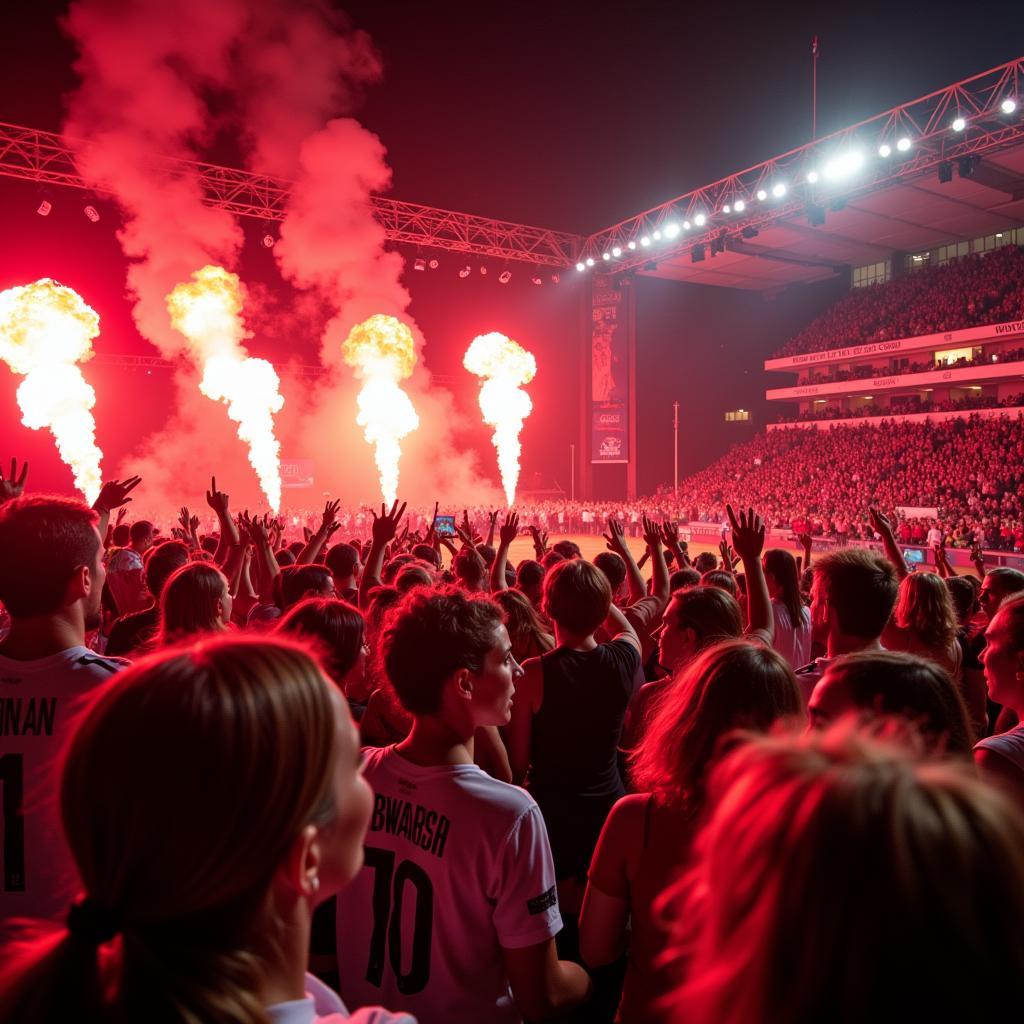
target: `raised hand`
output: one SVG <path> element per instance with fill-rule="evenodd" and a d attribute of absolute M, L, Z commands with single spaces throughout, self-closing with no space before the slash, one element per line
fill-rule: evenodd
<path fill-rule="evenodd" d="M 729 545 L 727 541 L 722 540 L 719 545 L 719 550 L 722 562 L 722 567 L 725 571 L 732 572 L 737 561 L 735 550 Z"/>
<path fill-rule="evenodd" d="M 336 529 L 336 523 L 338 511 L 340 507 L 340 499 L 332 502 L 326 502 L 321 521 L 320 532 L 325 532 L 329 535 L 334 532 L 333 527 Z"/>
<path fill-rule="evenodd" d="M 812 537 L 810 533 L 805 532 L 796 535 L 796 538 L 805 552 L 809 552 L 812 547 Z"/>
<path fill-rule="evenodd" d="M 547 531 L 541 531 L 538 527 L 531 525 L 529 529 L 537 559 L 540 560 L 548 550 L 548 535 Z"/>
<path fill-rule="evenodd" d="M 892 535 L 892 524 L 888 517 L 877 507 L 869 507 L 869 521 L 872 529 L 878 534 L 883 537 L 888 534 Z"/>
<path fill-rule="evenodd" d="M 663 538 L 661 527 L 654 521 L 644 515 L 642 518 L 643 538 L 648 549 L 652 553 L 662 548 Z"/>
<path fill-rule="evenodd" d="M 121 481 L 114 480 L 104 483 L 100 493 L 93 506 L 96 511 L 101 513 L 107 513 L 126 504 L 132 500 L 128 495 L 141 481 L 141 477 L 135 476 Z"/>
<path fill-rule="evenodd" d="M 499 531 L 499 540 L 501 545 L 508 546 L 518 537 L 519 529 L 519 514 L 509 509 L 506 515 L 505 520 Z"/>
<path fill-rule="evenodd" d="M 738 519 L 731 505 L 727 505 L 726 508 L 732 531 L 733 548 L 744 563 L 758 560 L 764 548 L 766 530 L 763 520 L 750 507 L 745 513 L 741 508 Z"/>
<path fill-rule="evenodd" d="M 609 550 L 622 555 L 626 547 L 623 525 L 613 517 L 609 517 L 607 521 L 608 525 L 609 533 L 601 536 L 607 541 L 606 545 Z"/>
<path fill-rule="evenodd" d="M 126 518 L 128 511 L 126 505 L 120 507 L 115 518 L 115 525 L 121 525 Z"/>
<path fill-rule="evenodd" d="M 669 548 L 673 548 L 677 546 L 681 546 L 679 538 L 679 529 L 677 521 L 666 520 L 661 523 L 661 536 L 663 544 Z"/>
<path fill-rule="evenodd" d="M 206 493 L 206 501 L 210 508 L 221 518 L 227 516 L 229 507 L 229 498 L 228 494 L 217 490 L 215 477 L 211 477 L 211 488 Z"/>
<path fill-rule="evenodd" d="M 17 468 L 16 458 L 12 458 L 10 472 L 6 479 L 1 468 L 0 471 L 0 504 L 21 496 L 23 492 L 29 464 L 25 461 L 19 474 Z"/>
<path fill-rule="evenodd" d="M 405 512 L 407 503 L 403 502 L 399 508 L 397 499 L 388 513 L 385 506 L 382 502 L 380 516 L 371 510 L 374 520 L 371 530 L 374 546 L 382 546 L 387 544 L 395 538 L 398 525 Z"/>

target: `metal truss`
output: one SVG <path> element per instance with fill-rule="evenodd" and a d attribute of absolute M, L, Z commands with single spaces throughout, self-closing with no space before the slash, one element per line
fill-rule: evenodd
<path fill-rule="evenodd" d="M 126 354 L 111 354 L 97 353 L 86 365 L 108 366 L 120 369 L 151 372 L 155 370 L 166 372 L 186 363 L 180 363 L 157 356 Z M 319 365 L 290 363 L 286 365 L 288 375 L 308 381 L 314 381 L 328 376 L 331 370 Z M 450 387 L 456 382 L 454 377 L 434 374 L 431 378 L 431 382 Z M 285 367 L 274 367 L 280 371 Z"/>
<path fill-rule="evenodd" d="M 563 269 L 577 262 L 583 236 L 373 196 L 370 203 L 390 242 Z M 267 221 L 283 220 L 293 183 L 287 180 L 205 163 L 180 160 L 167 162 L 163 167 L 179 174 L 189 173 L 197 176 L 209 204 L 235 214 Z M 43 184 L 80 189 L 111 196 L 110 188 L 94 187 L 79 174 L 72 152 L 61 135 L 0 122 L 0 175 L 28 180 Z"/>
<path fill-rule="evenodd" d="M 742 237 L 743 228 L 756 229 L 805 211 L 811 206 L 824 207 L 927 172 L 942 163 L 976 156 L 1024 140 L 1024 56 L 817 140 L 782 155 L 682 195 L 587 237 L 580 257 L 597 271 L 619 272 L 679 254 L 695 247 Z M 855 150 L 864 154 L 863 168 L 843 178 L 826 175 L 829 162 Z M 1008 99 L 1017 105 L 1008 115 L 1000 107 Z M 911 148 L 900 151 L 898 141 L 908 138 Z M 958 117 L 964 121 L 961 131 L 951 127 Z M 785 187 L 784 195 L 772 193 L 779 185 Z M 882 157 L 879 150 L 889 146 L 889 155 Z"/>

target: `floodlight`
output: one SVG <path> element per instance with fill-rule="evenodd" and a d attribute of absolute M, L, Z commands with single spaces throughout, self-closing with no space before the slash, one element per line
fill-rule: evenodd
<path fill-rule="evenodd" d="M 631 250 L 631 251 L 636 249 L 636 240 L 630 240 L 627 244 L 627 248 Z"/>
<path fill-rule="evenodd" d="M 605 261 L 610 261 L 612 255 L 608 252 L 604 252 L 602 255 L 602 259 Z"/>
<path fill-rule="evenodd" d="M 951 126 L 954 131 L 961 132 L 965 130 L 966 126 L 966 120 L 962 117 L 959 116 L 954 119 Z"/>
<path fill-rule="evenodd" d="M 576 270 L 579 272 L 583 272 L 585 269 L 585 264 L 582 262 L 576 262 Z"/>
<path fill-rule="evenodd" d="M 812 170 L 807 174 L 806 178 L 809 183 L 814 184 L 819 180 L 819 175 L 816 170 Z"/>
<path fill-rule="evenodd" d="M 892 149 L 887 143 L 883 143 L 878 149 L 879 155 L 883 158 L 887 158 L 891 155 Z"/>
<path fill-rule="evenodd" d="M 640 244 L 645 247 L 650 245 L 650 238 L 645 235 L 640 238 Z"/>
<path fill-rule="evenodd" d="M 731 204 L 725 204 L 722 208 L 722 212 L 729 215 L 732 211 Z"/>
<path fill-rule="evenodd" d="M 622 253 L 621 247 L 616 246 L 611 250 L 613 258 L 619 258 Z"/>
<path fill-rule="evenodd" d="M 910 150 L 912 144 L 910 139 L 907 137 L 901 137 L 897 142 L 896 148 L 900 152 L 906 152 Z"/>
<path fill-rule="evenodd" d="M 595 262 L 593 258 L 588 257 L 586 261 L 587 268 L 588 267 L 593 267 Z"/>
<path fill-rule="evenodd" d="M 1001 102 L 1000 109 L 1005 114 L 1011 114 L 1016 110 L 1017 104 L 1014 98 L 1008 97 Z"/>
<path fill-rule="evenodd" d="M 694 219 L 694 223 L 699 227 L 703 226 L 706 222 L 706 215 L 702 212 L 695 215 Z"/>
<path fill-rule="evenodd" d="M 684 230 L 690 230 L 692 226 L 690 220 L 684 220 L 683 225 Z"/>
<path fill-rule="evenodd" d="M 767 198 L 767 194 L 766 190 L 762 188 L 757 191 L 756 196 L 759 201 L 763 201 Z"/>
<path fill-rule="evenodd" d="M 855 173 L 862 167 L 864 160 L 863 154 L 858 150 L 849 150 L 826 161 L 822 174 L 827 178 L 833 180 L 839 179 Z"/>
<path fill-rule="evenodd" d="M 780 198 L 784 196 L 786 192 L 786 184 L 779 182 L 774 185 L 772 189 L 772 195 L 776 198 Z"/>
<path fill-rule="evenodd" d="M 677 237 L 680 232 L 680 228 L 678 224 L 672 221 L 671 223 L 667 224 L 664 230 L 665 237 L 671 239 Z"/>
<path fill-rule="evenodd" d="M 500 274 L 498 279 L 500 284 L 506 285 L 511 279 L 512 275 L 510 271 L 506 269 Z"/>
<path fill-rule="evenodd" d="M 652 237 L 656 241 L 660 241 L 662 236 L 661 230 L 655 230 Z"/>
<path fill-rule="evenodd" d="M 734 204 L 734 210 L 737 212 L 743 212 L 745 209 L 745 201 L 742 199 L 737 199 Z"/>

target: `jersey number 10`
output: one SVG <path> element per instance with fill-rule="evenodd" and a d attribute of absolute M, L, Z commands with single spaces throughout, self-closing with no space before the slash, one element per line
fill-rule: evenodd
<path fill-rule="evenodd" d="M 365 864 L 375 872 L 372 898 L 374 922 L 367 968 L 366 980 L 379 988 L 382 984 L 386 947 L 399 992 L 408 996 L 421 992 L 429 982 L 434 898 L 432 883 L 421 867 L 409 860 L 403 860 L 395 867 L 396 856 L 394 852 L 365 846 Z M 407 973 L 402 974 L 402 909 L 406 883 L 413 885 L 416 900 L 410 966 Z"/>

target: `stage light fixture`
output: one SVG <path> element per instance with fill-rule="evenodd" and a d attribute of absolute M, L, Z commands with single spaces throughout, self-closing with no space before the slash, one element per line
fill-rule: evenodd
<path fill-rule="evenodd" d="M 593 258 L 588 257 L 585 262 L 586 262 L 587 267 L 593 267 L 595 262 Z"/>
<path fill-rule="evenodd" d="M 667 224 L 664 231 L 665 236 L 670 239 L 673 239 L 678 236 L 680 232 L 680 228 L 678 224 L 672 221 L 671 223 Z"/>
<path fill-rule="evenodd" d="M 692 226 L 690 220 L 684 220 L 683 225 L 684 230 L 689 231 Z"/>
<path fill-rule="evenodd" d="M 426 261 L 422 258 L 416 258 L 414 262 L 413 269 L 418 272 L 422 272 L 426 270 Z"/>
<path fill-rule="evenodd" d="M 962 117 L 959 116 L 954 119 L 951 126 L 953 131 L 960 132 L 964 131 L 966 127 L 966 120 Z"/>
<path fill-rule="evenodd" d="M 471 273 L 471 268 L 467 265 L 459 270 L 459 277 L 462 279 L 468 278 Z M 582 267 L 579 268 L 582 269 Z"/>
<path fill-rule="evenodd" d="M 488 273 L 488 269 L 485 265 L 480 265 L 479 271 L 482 276 L 486 276 Z"/>
<path fill-rule="evenodd" d="M 701 212 L 695 215 L 694 219 L 694 223 L 699 227 L 703 227 L 707 219 L 705 214 Z"/>
<path fill-rule="evenodd" d="M 772 189 L 772 194 L 774 198 L 780 198 L 784 196 L 786 192 L 786 184 L 779 182 L 774 185 Z"/>
<path fill-rule="evenodd" d="M 938 178 L 939 183 L 945 184 L 951 182 L 953 178 L 953 165 L 951 161 L 946 160 L 939 163 L 937 170 Z"/>
<path fill-rule="evenodd" d="M 275 239 L 273 235 L 268 232 L 263 236 L 261 240 L 261 244 L 266 248 L 272 248 L 275 243 Z"/>
<path fill-rule="evenodd" d="M 657 270 L 657 262 L 653 259 L 646 262 L 642 268 L 646 271 L 650 271 L 652 272 Z"/>
<path fill-rule="evenodd" d="M 763 201 L 767 199 L 767 192 L 764 188 L 757 190 L 756 196 L 759 201 Z"/>
<path fill-rule="evenodd" d="M 535 285 L 535 286 L 539 286 L 543 284 L 542 278 L 536 274 L 531 278 L 531 283 Z"/>
<path fill-rule="evenodd" d="M 91 205 L 85 206 L 83 211 L 86 217 L 93 223 L 97 223 L 100 219 L 100 215 L 96 208 Z"/>
<path fill-rule="evenodd" d="M 558 284 L 560 281 L 560 276 L 557 272 L 550 275 L 550 280 L 552 284 Z"/>
<path fill-rule="evenodd" d="M 438 269 L 439 265 L 439 261 L 437 258 L 433 258 L 428 261 L 428 268 L 432 270 Z"/>
<path fill-rule="evenodd" d="M 1008 115 L 1013 113 L 1017 107 L 1016 99 L 1008 97 L 1002 101 L 1000 108 L 1003 113 Z"/>
<path fill-rule="evenodd" d="M 745 209 L 745 201 L 742 199 L 737 199 L 734 204 L 734 210 L 737 212 L 743 212 Z"/>
<path fill-rule="evenodd" d="M 616 246 L 612 248 L 612 255 L 615 259 L 621 257 L 622 251 L 620 247 Z"/>
<path fill-rule="evenodd" d="M 912 144 L 910 138 L 903 136 L 897 142 L 896 148 L 900 152 L 906 152 L 910 150 Z"/>
<path fill-rule="evenodd" d="M 758 229 L 749 225 L 742 228 L 742 235 L 744 239 L 751 239 L 758 236 L 759 232 Z"/>
<path fill-rule="evenodd" d="M 45 217 L 49 215 L 52 210 L 52 206 L 51 202 L 47 200 L 43 200 L 38 206 L 36 211 L 39 216 Z"/>
<path fill-rule="evenodd" d="M 725 204 L 722 208 L 722 212 L 726 214 L 730 214 L 732 212 L 732 208 L 730 204 Z"/>
<path fill-rule="evenodd" d="M 500 273 L 498 279 L 499 283 L 503 285 L 508 284 L 512 277 L 512 273 L 506 269 Z"/>
<path fill-rule="evenodd" d="M 612 255 L 608 252 L 604 252 L 602 255 L 602 259 L 605 261 L 610 261 Z"/>
<path fill-rule="evenodd" d="M 636 249 L 636 244 L 635 240 L 630 240 L 627 244 L 627 248 L 632 251 Z"/>
<path fill-rule="evenodd" d="M 887 158 L 891 155 L 892 151 L 891 147 L 886 143 L 881 144 L 878 149 L 879 155 L 883 158 Z"/>
<path fill-rule="evenodd" d="M 576 262 L 576 270 L 579 272 L 583 272 L 585 269 L 585 264 L 582 262 Z"/>
<path fill-rule="evenodd" d="M 857 172 L 862 166 L 864 162 L 863 154 L 858 150 L 849 150 L 826 161 L 822 172 L 825 178 L 832 180 L 841 179 Z"/>
<path fill-rule="evenodd" d="M 820 226 L 824 225 L 826 218 L 826 212 L 824 207 L 816 204 L 808 204 L 807 209 L 808 222 L 812 226 Z"/>
<path fill-rule="evenodd" d="M 645 235 L 641 237 L 640 242 L 641 246 L 646 247 L 650 245 L 650 238 Z"/>
<path fill-rule="evenodd" d="M 694 263 L 703 262 L 705 259 L 705 247 L 702 243 L 693 247 L 691 251 L 691 262 Z"/>
<path fill-rule="evenodd" d="M 975 169 L 980 161 L 980 157 L 976 155 L 969 155 L 959 158 L 957 164 L 958 174 L 961 179 L 968 179 L 972 177 Z"/>
<path fill-rule="evenodd" d="M 655 230 L 652 236 L 655 241 L 660 241 L 662 237 L 662 234 L 660 230 Z"/>
<path fill-rule="evenodd" d="M 806 176 L 807 183 L 813 184 L 817 183 L 819 179 L 819 173 L 815 170 L 811 170 Z"/>

